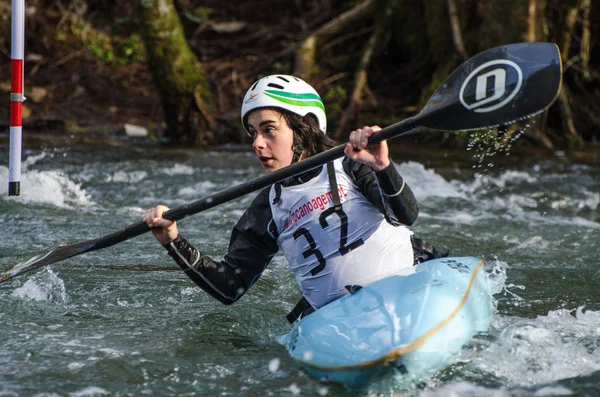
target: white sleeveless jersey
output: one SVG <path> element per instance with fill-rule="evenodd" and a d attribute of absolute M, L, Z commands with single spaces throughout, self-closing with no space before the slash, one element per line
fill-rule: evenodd
<path fill-rule="evenodd" d="M 269 200 L 275 225 L 279 234 L 277 241 L 294 273 L 304 295 L 313 307 L 318 308 L 346 294 L 348 285 L 365 285 L 398 272 L 399 270 L 413 265 L 413 252 L 410 237 L 412 233 L 407 227 L 401 226 L 394 227 L 386 221 L 384 215 L 362 195 L 350 177 L 344 172 L 341 159 L 334 161 L 339 195 L 342 206 L 340 211 L 335 211 L 328 178 L 327 167 L 323 166 L 320 174 L 309 181 L 295 186 L 281 187 L 280 201 L 274 205 L 275 188 L 271 187 Z"/>

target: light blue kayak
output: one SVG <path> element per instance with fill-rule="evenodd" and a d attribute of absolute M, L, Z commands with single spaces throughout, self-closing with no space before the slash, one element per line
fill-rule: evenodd
<path fill-rule="evenodd" d="M 490 323 L 492 300 L 488 279 L 483 267 L 483 261 L 474 257 L 448 257 L 429 261 L 405 270 L 402 274 L 392 276 L 366 286 L 323 307 L 296 323 L 291 332 L 280 338 L 280 342 L 287 348 L 291 356 L 300 363 L 307 373 L 316 379 L 340 383 L 352 387 L 365 387 L 374 381 L 392 373 L 400 373 L 412 377 L 428 376 L 452 363 L 465 343 L 469 342 L 476 333 L 488 331 Z"/>

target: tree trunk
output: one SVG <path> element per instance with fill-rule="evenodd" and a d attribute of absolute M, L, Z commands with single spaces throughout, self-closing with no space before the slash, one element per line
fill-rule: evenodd
<path fill-rule="evenodd" d="M 561 115 L 563 122 L 563 128 L 569 135 L 569 139 L 572 145 L 577 146 L 582 146 L 582 140 L 577 131 L 574 121 L 572 109 L 570 103 L 570 91 L 567 85 L 563 84 L 561 87 L 559 95 L 558 100 L 560 107 Z"/>
<path fill-rule="evenodd" d="M 452 32 L 452 36 L 455 47 L 463 59 L 464 60 L 468 60 L 468 55 L 464 45 L 462 35 L 462 31 L 460 25 L 460 20 L 458 15 L 458 11 L 454 0 L 447 0 L 448 12 L 449 13 L 450 25 Z"/>
<path fill-rule="evenodd" d="M 574 1 L 572 6 L 565 5 L 565 7 L 568 7 L 565 18 L 564 24 L 564 28 L 562 32 L 562 37 L 559 42 L 560 49 L 561 49 L 563 62 L 567 62 L 569 58 L 570 46 L 572 42 L 572 38 L 577 20 L 577 16 L 579 9 L 578 1 Z"/>
<path fill-rule="evenodd" d="M 583 0 L 581 5 L 582 15 L 582 30 L 580 47 L 581 61 L 581 67 L 582 65 L 584 79 L 587 81 L 591 80 L 590 65 L 590 51 L 591 33 L 590 28 L 591 24 L 590 17 L 592 5 L 590 0 Z"/>
<path fill-rule="evenodd" d="M 452 70 L 456 63 L 457 58 L 453 49 L 452 36 L 452 30 L 448 23 L 448 18 L 444 0 L 422 0 L 425 14 L 425 24 L 424 28 L 429 39 L 429 50 L 431 58 L 430 62 L 436 65 L 428 85 L 422 89 L 418 105 L 418 108 L 422 108 L 433 93 L 446 78 Z"/>
<path fill-rule="evenodd" d="M 545 6 L 545 0 L 529 0 L 527 23 L 527 30 L 525 38 L 528 42 L 545 41 L 543 37 L 543 31 L 541 28 L 542 24 L 539 22 L 542 20 Z M 544 120 L 545 114 L 535 115 L 531 120 L 525 120 L 518 123 L 524 132 L 524 135 L 537 145 L 550 150 L 554 150 L 554 146 L 551 140 L 544 131 L 542 121 Z"/>
<path fill-rule="evenodd" d="M 367 85 L 367 70 L 376 52 L 385 46 L 385 42 L 386 34 L 389 30 L 390 22 L 393 15 L 393 0 L 386 0 L 387 4 L 382 12 L 378 13 L 377 18 L 377 23 L 371 36 L 364 49 L 358 68 L 355 73 L 354 86 L 350 101 L 337 127 L 335 134 L 335 139 L 340 140 L 345 137 L 345 130 L 349 120 L 355 115 L 356 108 L 360 105 L 363 91 Z"/>
<path fill-rule="evenodd" d="M 582 140 L 576 128 L 572 112 L 569 87 L 563 83 L 558 98 L 561 115 L 563 122 L 563 127 L 568 134 L 571 144 L 577 146 L 581 146 Z M 566 14 L 564 27 L 561 33 L 560 50 L 563 63 L 569 63 L 569 53 L 578 13 L 579 9 L 579 1 L 575 1 L 573 5 L 569 7 Z"/>
<path fill-rule="evenodd" d="M 208 78 L 201 70 L 201 66 L 189 47 L 185 37 L 182 25 L 172 0 L 136 0 L 136 9 L 146 50 L 149 67 L 163 107 L 167 128 L 164 136 L 171 141 L 196 145 L 205 145 L 218 142 L 214 133 L 215 124 L 212 115 L 215 109 Z"/>
<path fill-rule="evenodd" d="M 308 81 L 312 72 L 315 61 L 316 50 L 321 43 L 328 38 L 343 31 L 348 30 L 355 26 L 363 19 L 370 16 L 375 10 L 375 0 L 366 0 L 335 18 L 318 29 L 302 41 L 296 52 L 295 60 L 294 75 Z"/>
<path fill-rule="evenodd" d="M 529 0 L 528 19 L 528 27 L 526 37 L 527 42 L 533 42 L 537 41 L 538 33 L 537 35 L 538 27 L 538 15 L 539 11 L 538 0 Z"/>

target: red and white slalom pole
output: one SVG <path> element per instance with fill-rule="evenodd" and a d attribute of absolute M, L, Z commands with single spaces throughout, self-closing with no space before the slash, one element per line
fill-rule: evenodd
<path fill-rule="evenodd" d="M 23 94 L 24 68 L 24 21 L 25 15 L 24 4 L 24 0 L 12 0 L 12 31 L 11 64 L 11 83 L 10 106 L 10 142 L 9 165 L 9 177 L 8 196 L 20 196 L 21 157 L 22 147 L 22 104 L 25 98 Z"/>

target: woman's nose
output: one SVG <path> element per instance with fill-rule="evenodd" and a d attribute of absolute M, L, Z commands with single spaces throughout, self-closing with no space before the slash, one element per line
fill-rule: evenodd
<path fill-rule="evenodd" d="M 253 148 L 258 149 L 264 148 L 266 143 L 266 142 L 264 138 L 261 134 L 256 134 L 256 135 L 253 141 Z"/>

